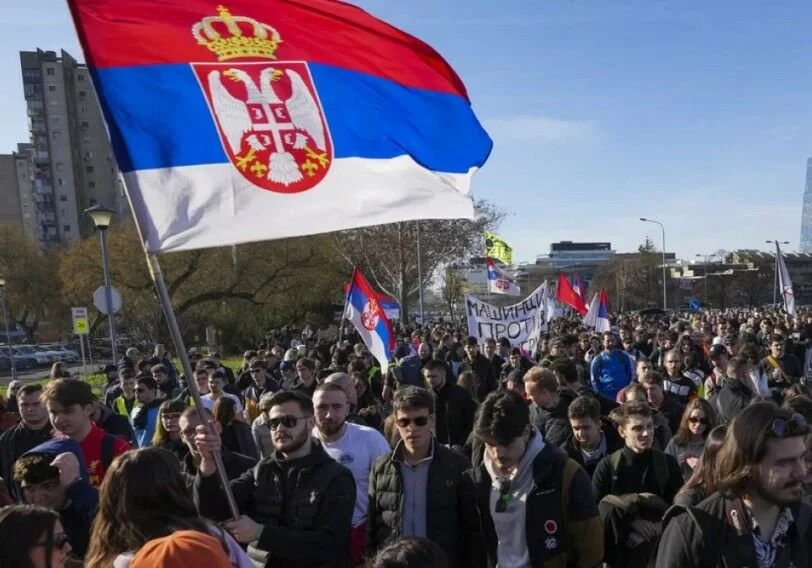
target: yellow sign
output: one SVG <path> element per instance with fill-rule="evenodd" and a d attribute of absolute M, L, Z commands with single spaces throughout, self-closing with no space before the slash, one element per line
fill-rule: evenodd
<path fill-rule="evenodd" d="M 498 236 L 486 230 L 485 235 L 485 254 L 486 256 L 500 261 L 507 265 L 512 264 L 512 248 L 502 239 Z"/>
<path fill-rule="evenodd" d="M 73 329 L 73 333 L 79 335 L 85 335 L 89 333 L 88 313 L 87 308 L 71 308 L 72 315 Z"/>

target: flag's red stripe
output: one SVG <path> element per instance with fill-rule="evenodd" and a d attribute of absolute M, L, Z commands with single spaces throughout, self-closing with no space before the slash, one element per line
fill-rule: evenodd
<path fill-rule="evenodd" d="M 402 85 L 467 96 L 463 83 L 446 61 L 429 45 L 382 21 L 355 6 L 334 0 L 225 0 L 218 2 L 207 0 L 185 0 L 181 3 L 161 0 L 68 0 L 88 63 L 95 68 L 118 67 L 217 61 L 216 56 L 205 46 L 198 44 L 192 34 L 192 26 L 206 16 L 217 16 L 217 6 L 221 3 L 235 16 L 246 16 L 276 28 L 283 39 L 276 54 L 277 60 L 303 60 L 341 67 L 389 79 Z"/>

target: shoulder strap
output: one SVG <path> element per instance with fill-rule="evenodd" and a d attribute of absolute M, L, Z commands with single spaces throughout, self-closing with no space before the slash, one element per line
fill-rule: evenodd
<path fill-rule="evenodd" d="M 664 498 L 665 491 L 669 480 L 669 470 L 666 455 L 654 448 L 652 456 L 656 479 L 660 494 L 660 497 Z"/>
<path fill-rule="evenodd" d="M 105 471 L 109 468 L 114 458 L 113 454 L 114 450 L 115 437 L 107 432 L 102 439 L 100 456 L 103 467 Z"/>
<path fill-rule="evenodd" d="M 800 537 L 803 538 L 809 526 L 809 523 L 812 518 L 812 505 L 802 501 L 796 524 L 796 528 Z"/>

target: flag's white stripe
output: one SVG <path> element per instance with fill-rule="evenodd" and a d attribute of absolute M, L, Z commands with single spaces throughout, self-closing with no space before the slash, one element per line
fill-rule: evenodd
<path fill-rule="evenodd" d="M 387 372 L 389 361 L 386 347 L 378 334 L 369 330 L 361 323 L 360 312 L 348 303 L 347 314 L 347 318 L 354 326 L 360 335 L 363 342 L 367 347 L 372 355 L 377 359 L 381 367 L 381 371 L 384 376 Z"/>
<path fill-rule="evenodd" d="M 466 174 L 432 173 L 405 156 L 382 160 L 354 158 L 335 159 L 326 177 L 316 188 L 296 194 L 274 193 L 249 184 L 231 164 L 220 164 L 137 171 L 124 174 L 133 208 L 143 228 L 150 251 L 174 251 L 321 233 L 357 227 L 415 219 L 440 218 L 473 218 L 474 212 L 470 192 L 470 181 L 475 169 Z"/>

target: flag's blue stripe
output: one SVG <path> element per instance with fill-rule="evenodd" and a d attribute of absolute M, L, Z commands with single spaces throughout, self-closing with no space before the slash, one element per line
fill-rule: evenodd
<path fill-rule="evenodd" d="M 352 157 L 386 159 L 408 154 L 429 170 L 453 173 L 466 173 L 471 167 L 483 165 L 490 151 L 492 143 L 465 100 L 459 96 L 406 87 L 391 81 L 336 67 L 312 64 L 310 68 L 328 123 L 333 142 L 335 159 Z M 97 88 L 108 121 L 119 166 L 124 171 L 175 167 L 228 162 L 202 90 L 189 64 L 177 64 L 103 69 L 95 72 Z"/>

